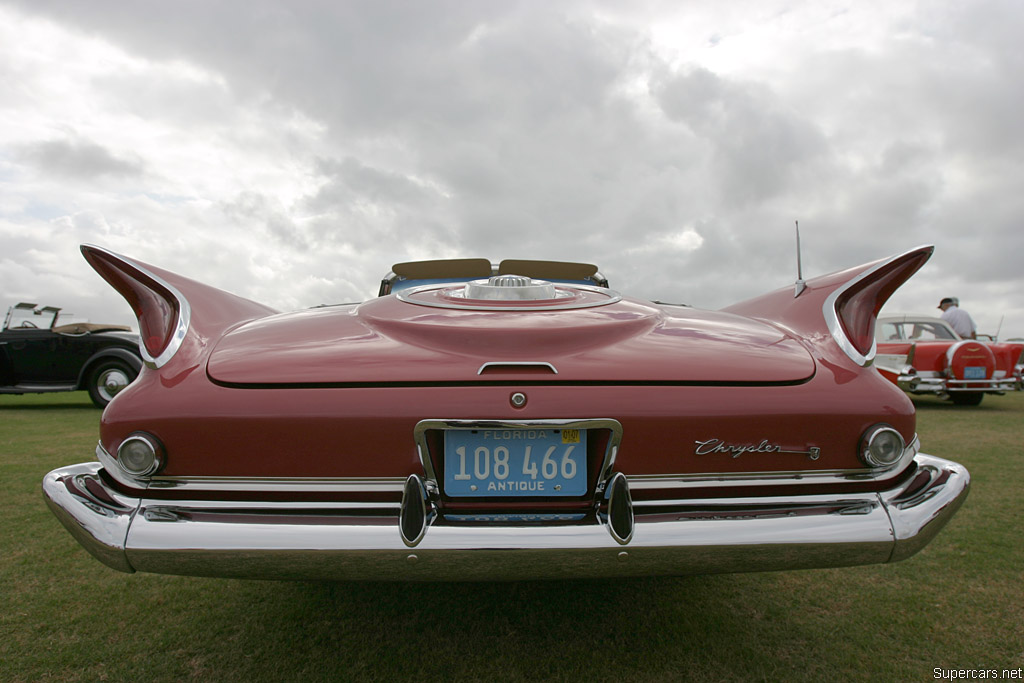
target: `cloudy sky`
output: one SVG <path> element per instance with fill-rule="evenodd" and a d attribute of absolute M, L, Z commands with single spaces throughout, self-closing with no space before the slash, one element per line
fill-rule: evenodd
<path fill-rule="evenodd" d="M 259 0 L 208 2 L 0 1 L 0 306 L 26 300 L 60 306 L 95 321 L 129 322 L 129 307 L 92 272 L 78 253 L 79 243 L 94 243 L 285 310 L 368 298 L 393 262 L 438 257 L 536 258 L 593 261 L 623 293 L 718 308 L 795 280 L 794 219 L 801 223 L 805 277 L 821 274 L 927 244 L 936 245 L 934 257 L 885 309 L 934 313 L 941 296 L 958 296 L 984 332 L 1024 337 L 1024 46 L 1024 6 L 1018 0 L 663 2 L 388 2 L 294 2 Z"/>

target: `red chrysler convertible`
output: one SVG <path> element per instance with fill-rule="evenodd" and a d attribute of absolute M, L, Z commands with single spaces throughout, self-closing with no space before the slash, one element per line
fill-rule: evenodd
<path fill-rule="evenodd" d="M 614 292 L 594 266 L 559 262 L 468 259 L 398 264 L 371 301 L 283 313 L 97 247 L 85 246 L 85 258 L 131 305 L 138 316 L 145 369 L 104 411 L 95 461 L 48 473 L 42 488 L 53 512 L 86 550 L 114 569 L 189 575 L 299 579 L 494 580 L 731 572 L 859 565 L 903 560 L 925 547 L 968 495 L 969 474 L 961 465 L 920 452 L 911 400 L 872 368 L 877 310 L 932 255 L 930 246 L 814 279 L 715 312 L 639 300 Z"/>

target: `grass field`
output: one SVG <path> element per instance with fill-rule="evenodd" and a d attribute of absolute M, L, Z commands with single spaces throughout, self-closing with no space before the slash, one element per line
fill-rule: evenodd
<path fill-rule="evenodd" d="M 921 554 L 899 564 L 844 569 L 652 579 L 490 584 L 373 584 L 287 583 L 120 574 L 104 567 L 77 545 L 46 508 L 39 487 L 44 473 L 56 467 L 92 459 L 100 412 L 81 393 L 0 398 L 0 681 L 352 680 L 804 680 L 933 680 L 933 669 L 1014 669 L 1024 666 L 1024 457 L 1024 396 L 988 397 L 979 408 L 956 408 L 933 399 L 919 400 L 919 432 L 925 452 L 964 463 L 973 475 L 973 490 L 959 514 Z"/>

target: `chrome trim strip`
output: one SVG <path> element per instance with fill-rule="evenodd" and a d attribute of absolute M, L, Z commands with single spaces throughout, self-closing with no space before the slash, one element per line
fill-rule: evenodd
<path fill-rule="evenodd" d="M 194 477 L 162 476 L 150 479 L 132 477 L 122 469 L 100 443 L 96 448 L 97 459 L 112 478 L 127 487 L 138 489 L 174 490 L 186 494 L 205 492 L 224 492 L 262 494 L 268 493 L 329 494 L 385 493 L 398 495 L 402 493 L 405 477 L 359 478 L 313 478 L 221 477 L 198 476 Z"/>
<path fill-rule="evenodd" d="M 872 339 L 871 349 L 865 354 L 861 354 L 853 345 L 851 341 L 844 333 L 839 318 L 836 303 L 839 297 L 855 285 L 870 277 L 896 260 L 904 256 L 927 246 L 923 245 L 891 257 L 868 269 L 839 287 L 828 296 L 823 305 L 823 314 L 828 328 L 834 340 L 849 358 L 862 367 L 871 366 L 877 352 L 877 341 Z"/>
<path fill-rule="evenodd" d="M 401 494 L 405 483 L 404 478 L 349 478 L 161 477 L 148 480 L 129 477 L 99 443 L 96 448 L 97 459 L 114 479 L 131 488 L 173 489 L 186 493 L 208 492 L 275 493 L 328 493 L 332 494 L 381 493 Z M 631 475 L 627 477 L 629 487 L 634 490 L 708 488 L 720 488 L 736 486 L 790 486 L 796 484 L 835 484 L 878 481 L 889 477 L 906 466 L 920 450 L 920 442 L 916 434 L 900 459 L 892 467 L 836 470 L 731 473 L 723 472 L 663 475 Z M 438 491 L 436 475 L 426 451 L 425 430 L 450 428 L 477 429 L 548 427 L 575 428 L 608 428 L 612 434 L 598 481 L 600 491 L 611 475 L 621 438 L 621 425 L 615 420 L 536 420 L 512 421 L 425 420 L 418 424 L 413 433 L 427 480 L 425 486 L 433 495 Z M 638 507 L 661 505 L 661 501 L 638 501 L 633 504 Z"/>
<path fill-rule="evenodd" d="M 140 265 L 135 261 L 117 253 L 93 244 L 84 244 L 89 248 L 103 253 L 113 258 L 124 262 L 166 288 L 177 301 L 179 309 L 174 331 L 167 345 L 156 359 L 149 353 L 140 337 L 139 345 L 140 353 L 144 363 L 152 369 L 158 369 L 165 365 L 176 353 L 181 346 L 190 327 L 191 315 L 191 305 L 180 291 L 165 280 Z"/>
<path fill-rule="evenodd" d="M 903 454 L 898 461 L 889 467 L 849 469 L 742 472 L 719 472 L 688 474 L 654 475 L 628 475 L 630 490 L 717 488 L 743 486 L 790 486 L 804 484 L 813 485 L 858 483 L 880 481 L 890 478 L 910 464 L 920 451 L 920 439 L 915 435 L 910 444 L 905 447 Z M 660 502 L 634 501 L 635 507 L 663 504 Z"/>
<path fill-rule="evenodd" d="M 840 348 L 849 358 L 862 367 L 867 367 L 871 365 L 877 352 L 877 342 L 873 339 L 871 348 L 866 355 L 859 352 L 853 345 L 842 329 L 835 306 L 839 295 L 861 278 L 857 278 L 838 290 L 829 295 L 823 306 L 826 324 L 834 340 Z"/>
<path fill-rule="evenodd" d="M 400 502 L 298 501 L 237 500 L 165 499 L 146 498 L 146 510 L 158 510 L 164 513 L 186 513 L 198 511 L 211 512 L 233 512 L 241 514 L 253 514 L 290 511 L 305 512 L 312 510 L 331 512 L 346 512 L 356 514 L 366 514 L 381 512 L 397 516 L 400 510 Z"/>
<path fill-rule="evenodd" d="M 405 480 L 403 477 L 382 478 L 289 478 L 237 477 L 233 478 L 217 477 L 162 477 L 153 479 L 149 485 L 149 489 L 173 489 L 189 493 L 222 491 L 227 492 L 272 493 L 388 493 L 401 494 Z"/>
<path fill-rule="evenodd" d="M 438 580 L 499 580 L 663 575 L 844 566 L 902 560 L 921 549 L 948 521 L 969 492 L 970 474 L 958 464 L 919 453 L 917 474 L 891 491 L 872 493 L 671 500 L 668 508 L 637 515 L 631 544 L 622 547 L 599 522 L 553 526 L 447 525 L 436 521 L 415 549 L 406 546 L 397 532 L 398 511 L 352 510 L 321 503 L 292 504 L 191 501 L 167 505 L 167 501 L 125 498 L 107 488 L 99 476 L 100 463 L 85 463 L 49 473 L 43 483 L 49 505 L 77 540 L 100 560 L 120 570 L 204 576 L 297 579 Z"/>
<path fill-rule="evenodd" d="M 488 367 L 502 367 L 506 366 L 529 367 L 543 367 L 551 370 L 553 374 L 558 374 L 558 370 L 550 362 L 532 361 L 490 361 L 482 364 L 478 370 L 477 375 L 482 375 Z"/>
<path fill-rule="evenodd" d="M 622 426 L 617 420 L 606 418 L 578 419 L 495 420 L 435 419 L 420 420 L 414 428 L 414 439 L 427 481 L 425 483 L 430 493 L 438 493 L 440 489 L 437 476 L 430 458 L 426 440 L 426 431 L 431 430 L 448 430 L 545 429 L 606 429 L 610 431 L 610 436 L 598 477 L 596 493 L 602 493 L 609 479 L 622 435 Z"/>
<path fill-rule="evenodd" d="M 358 478 L 172 477 L 156 477 L 151 480 L 132 479 L 118 465 L 99 443 L 96 448 L 97 458 L 113 479 L 130 488 L 172 489 L 186 494 L 202 492 L 334 494 L 383 493 L 401 496 L 406 479 L 402 477 Z M 916 434 L 899 461 L 889 468 L 872 469 L 768 471 L 739 473 L 717 472 L 693 474 L 645 475 L 627 475 L 630 490 L 708 488 L 736 486 L 787 486 L 803 484 L 836 484 L 878 481 L 888 478 L 909 464 L 921 448 Z M 611 476 L 621 439 L 621 425 L 613 420 L 547 420 L 501 421 L 427 420 L 418 424 L 414 434 L 418 454 L 426 476 L 424 483 L 429 493 L 437 493 L 437 478 L 425 449 L 425 429 L 444 429 L 451 422 L 461 428 L 594 428 L 575 425 L 597 423 L 596 428 L 610 429 L 612 434 L 598 481 L 607 482 Z M 634 501 L 635 506 L 646 504 Z M 421 426 L 423 422 L 435 424 Z"/>

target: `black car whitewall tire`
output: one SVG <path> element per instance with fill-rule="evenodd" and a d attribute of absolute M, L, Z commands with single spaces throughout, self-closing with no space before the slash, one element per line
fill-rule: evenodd
<path fill-rule="evenodd" d="M 137 371 L 124 362 L 119 360 L 112 359 L 98 363 L 89 374 L 87 389 L 91 399 L 97 407 L 104 408 L 112 400 L 114 396 L 129 385 L 137 376 Z"/>

